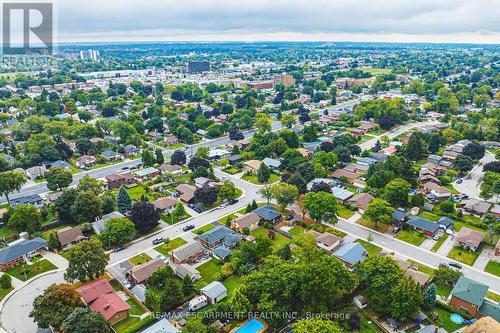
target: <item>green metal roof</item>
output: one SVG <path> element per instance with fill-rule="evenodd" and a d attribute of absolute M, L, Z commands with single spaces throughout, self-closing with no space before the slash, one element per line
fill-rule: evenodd
<path fill-rule="evenodd" d="M 455 285 L 451 292 L 451 295 L 468 302 L 479 307 L 483 302 L 486 294 L 489 288 L 489 286 L 483 284 L 463 276 L 462 275 Z"/>

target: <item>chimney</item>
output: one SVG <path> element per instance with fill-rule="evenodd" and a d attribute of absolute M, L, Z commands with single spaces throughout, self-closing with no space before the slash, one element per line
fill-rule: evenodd
<path fill-rule="evenodd" d="M 109 304 L 105 304 L 104 306 L 104 310 L 106 310 L 111 306 Z"/>

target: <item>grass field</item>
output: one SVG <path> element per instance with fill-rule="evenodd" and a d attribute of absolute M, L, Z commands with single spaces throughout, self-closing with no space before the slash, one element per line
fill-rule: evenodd
<path fill-rule="evenodd" d="M 439 306 L 435 306 L 434 311 L 438 314 L 439 318 L 439 322 L 440 326 L 444 328 L 447 332 L 453 332 L 466 325 L 458 325 L 452 322 L 450 318 L 451 312 L 444 308 Z"/>
<path fill-rule="evenodd" d="M 390 68 L 360 68 L 360 70 L 364 72 L 368 72 L 372 74 L 373 75 L 388 74 L 392 72 L 392 69 Z"/>
<path fill-rule="evenodd" d="M 130 263 L 134 266 L 140 265 L 145 263 L 151 260 L 152 258 L 148 255 L 145 253 L 141 253 L 137 255 L 130 259 L 129 260 Z"/>
<path fill-rule="evenodd" d="M 420 217 L 431 221 L 435 221 L 439 220 L 440 216 L 437 215 L 431 212 L 426 211 L 422 211 L 417 215 Z"/>
<path fill-rule="evenodd" d="M 229 297 L 236 288 L 238 286 L 241 284 L 241 276 L 235 275 L 232 276 L 223 281 L 224 286 L 227 288 L 228 292 L 228 295 Z"/>
<path fill-rule="evenodd" d="M 10 238 L 15 236 L 19 233 L 14 229 L 6 226 L 0 228 L 0 238 L 4 239 L 5 238 Z"/>
<path fill-rule="evenodd" d="M 435 271 L 434 269 L 430 267 L 419 263 L 411 259 L 409 259 L 406 261 L 417 267 L 418 271 L 428 274 L 430 276 L 434 275 Z"/>
<path fill-rule="evenodd" d="M 355 212 L 349 209 L 342 205 L 337 205 L 337 215 L 344 219 L 347 219 L 353 216 Z"/>
<path fill-rule="evenodd" d="M 294 236 L 300 235 L 304 233 L 307 230 L 300 226 L 296 226 L 294 227 L 288 231 L 288 233 Z"/>
<path fill-rule="evenodd" d="M 285 246 L 291 243 L 292 239 L 286 237 L 276 232 L 273 239 L 272 238 L 273 244 L 273 252 L 275 253 Z M 258 237 L 262 237 L 266 238 L 269 237 L 268 234 L 268 229 L 260 227 L 251 232 L 251 235 L 256 238 Z"/>
<path fill-rule="evenodd" d="M 360 239 L 358 239 L 354 242 L 360 243 L 367 251 L 369 256 L 376 256 L 381 250 L 382 249 L 378 246 L 372 243 L 370 243 L 367 241 Z"/>
<path fill-rule="evenodd" d="M 357 219 L 356 223 L 377 231 L 383 233 L 387 233 L 388 231 L 389 225 L 380 223 L 376 226 L 375 225 L 372 221 L 362 218 L 358 220 Z"/>
<path fill-rule="evenodd" d="M 166 243 L 164 243 L 154 248 L 156 251 L 162 254 L 167 257 L 168 257 L 170 252 L 175 249 L 187 243 L 183 238 L 176 238 Z"/>
<path fill-rule="evenodd" d="M 199 235 L 200 235 L 208 231 L 213 229 L 215 226 L 212 224 L 208 224 L 204 226 L 203 226 L 192 231 L 194 234 Z"/>
<path fill-rule="evenodd" d="M 8 293 L 14 289 L 13 287 L 6 289 L 0 288 L 0 300 L 2 300 Z"/>
<path fill-rule="evenodd" d="M 35 259 L 32 265 L 24 264 L 18 265 L 12 268 L 7 270 L 6 273 L 22 281 L 26 281 L 38 275 L 52 270 L 57 269 L 58 268 L 47 259 Z"/>
<path fill-rule="evenodd" d="M 396 238 L 417 246 L 422 244 L 426 238 L 423 234 L 417 232 L 412 230 L 401 230 L 396 234 Z"/>
<path fill-rule="evenodd" d="M 449 252 L 447 257 L 455 260 L 472 266 L 480 254 L 478 250 L 474 252 L 463 249 L 459 247 L 453 247 L 453 249 Z"/>
<path fill-rule="evenodd" d="M 256 175 L 245 175 L 240 178 L 251 183 L 260 185 L 269 183 L 270 184 L 271 184 L 280 180 L 280 176 L 276 174 L 272 173 L 271 173 L 269 181 L 266 183 L 262 183 L 258 182 L 258 179 Z"/>
<path fill-rule="evenodd" d="M 497 276 L 500 277 L 500 263 L 493 261 L 489 261 L 486 266 L 485 269 L 485 271 L 489 273 Z"/>
<path fill-rule="evenodd" d="M 198 287 L 202 287 L 214 281 L 221 271 L 221 267 L 218 265 L 216 260 L 212 259 L 201 265 L 196 268 L 200 273 L 201 274 L 201 278 L 198 282 Z"/>
<path fill-rule="evenodd" d="M 445 285 L 441 284 L 436 284 L 437 292 L 438 295 L 448 297 L 453 287 Z"/>
<path fill-rule="evenodd" d="M 192 216 L 187 212 L 180 218 L 174 216 L 173 219 L 171 214 L 163 214 L 160 216 L 161 220 L 170 225 L 172 225 L 189 218 Z"/>

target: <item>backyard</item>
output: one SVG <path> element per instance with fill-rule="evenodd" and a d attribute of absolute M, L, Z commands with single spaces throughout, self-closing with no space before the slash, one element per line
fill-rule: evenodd
<path fill-rule="evenodd" d="M 292 241 L 292 239 L 288 238 L 277 232 L 275 232 L 273 238 L 272 236 L 273 248 L 273 252 L 275 253 L 285 246 L 290 244 Z M 256 238 L 259 237 L 268 238 L 269 234 L 268 233 L 270 229 L 266 229 L 266 228 L 261 227 L 252 231 L 251 235 Z"/>
<path fill-rule="evenodd" d="M 197 286 L 202 287 L 216 280 L 217 277 L 220 276 L 221 268 L 220 266 L 215 259 L 211 259 L 205 263 L 195 268 L 200 272 L 202 278 L 198 281 Z"/>
<path fill-rule="evenodd" d="M 174 239 L 167 242 L 164 241 L 164 243 L 154 248 L 156 251 L 167 257 L 168 257 L 170 252 L 175 249 L 187 243 L 184 239 L 179 237 Z"/>

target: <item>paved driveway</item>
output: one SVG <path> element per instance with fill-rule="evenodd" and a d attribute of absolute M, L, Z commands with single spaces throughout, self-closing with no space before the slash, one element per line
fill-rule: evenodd
<path fill-rule="evenodd" d="M 483 165 L 495 160 L 495 155 L 487 151 L 486 151 L 485 155 L 473 169 L 463 178 L 460 184 L 454 182 L 452 186 L 462 193 L 466 194 L 471 198 L 473 198 L 481 200 L 480 193 L 480 186 L 482 182 L 484 174 L 483 169 Z M 493 198 L 488 201 L 493 201 L 497 202 L 499 198 Z"/>
<path fill-rule="evenodd" d="M 448 254 L 452 249 L 454 245 L 454 235 L 450 235 L 442 244 L 438 250 L 437 249 L 436 253 L 443 256 L 447 256 Z"/>
<path fill-rule="evenodd" d="M 434 245 L 435 245 L 437 241 L 436 241 L 431 238 L 427 238 L 420 246 L 422 248 L 429 250 L 431 250 Z"/>
<path fill-rule="evenodd" d="M 492 256 L 493 255 L 493 251 L 490 249 L 483 249 L 475 262 L 473 266 L 474 267 L 481 270 L 484 270 L 488 262 Z"/>

